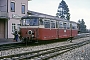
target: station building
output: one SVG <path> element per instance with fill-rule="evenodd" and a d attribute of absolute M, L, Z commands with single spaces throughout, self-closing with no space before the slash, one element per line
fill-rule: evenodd
<path fill-rule="evenodd" d="M 21 17 L 27 15 L 28 9 L 28 1 L 30 0 L 0 0 L 0 39 L 7 38 L 5 39 L 9 38 L 13 38 L 14 36 L 12 34 L 16 28 L 17 29 L 19 30 Z"/>

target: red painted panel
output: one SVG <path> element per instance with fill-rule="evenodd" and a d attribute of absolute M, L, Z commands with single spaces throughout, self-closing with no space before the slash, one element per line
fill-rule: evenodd
<path fill-rule="evenodd" d="M 72 35 L 73 37 L 77 35 L 78 33 L 78 31 L 76 30 L 72 30 Z"/>
<path fill-rule="evenodd" d="M 39 35 L 38 30 L 40 29 L 37 28 L 22 28 L 20 29 L 22 37 L 30 37 L 30 35 L 28 35 L 28 30 L 32 30 L 35 34 L 35 38 L 36 36 L 38 39 Z"/>
<path fill-rule="evenodd" d="M 55 29 L 39 29 L 40 34 L 40 38 L 43 40 L 45 40 L 56 39 L 57 37 L 57 30 Z"/>
<path fill-rule="evenodd" d="M 59 38 L 69 38 L 71 36 L 71 32 L 73 37 L 77 35 L 78 31 L 76 30 L 72 30 L 72 33 L 70 29 L 67 30 L 63 29 L 58 29 L 60 30 L 56 29 L 51 29 L 37 28 L 21 28 L 21 32 L 23 37 L 27 37 L 31 36 L 27 34 L 28 30 L 33 30 L 35 33 L 35 37 L 39 40 L 46 40 L 57 39 L 59 34 Z"/>

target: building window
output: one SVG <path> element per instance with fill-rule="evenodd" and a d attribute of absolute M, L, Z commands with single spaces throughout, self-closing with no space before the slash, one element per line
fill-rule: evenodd
<path fill-rule="evenodd" d="M 15 12 L 15 3 L 13 2 L 11 2 L 11 12 Z"/>
<path fill-rule="evenodd" d="M 22 5 L 22 9 L 20 10 L 22 10 L 22 14 L 25 14 L 25 5 Z"/>
<path fill-rule="evenodd" d="M 14 23 L 12 23 L 12 31 L 13 33 L 16 28 L 16 24 Z"/>

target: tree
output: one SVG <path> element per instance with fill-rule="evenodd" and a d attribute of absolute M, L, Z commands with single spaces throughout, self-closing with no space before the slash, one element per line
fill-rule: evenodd
<path fill-rule="evenodd" d="M 81 20 L 82 21 L 78 20 L 79 25 L 80 23 L 79 28 L 81 33 L 86 33 L 87 31 L 86 26 L 84 20 L 85 19 L 81 19 Z"/>
<path fill-rule="evenodd" d="M 62 0 L 58 7 L 56 15 L 56 17 L 63 18 L 69 20 L 70 20 L 70 15 L 68 6 L 64 0 Z"/>

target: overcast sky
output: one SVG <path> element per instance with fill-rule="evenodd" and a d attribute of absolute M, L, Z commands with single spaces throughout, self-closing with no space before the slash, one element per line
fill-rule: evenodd
<path fill-rule="evenodd" d="M 69 16 L 71 17 L 70 20 L 73 21 L 78 22 L 79 19 L 84 19 L 85 23 L 85 24 L 89 30 L 90 28 L 90 0 L 64 0 L 68 6 L 70 11 L 69 11 L 71 15 Z M 56 16 L 57 11 L 59 4 L 61 1 L 62 0 L 31 0 L 33 1 L 29 1 L 28 4 L 28 10 L 29 10 L 42 13 L 50 15 Z"/>

